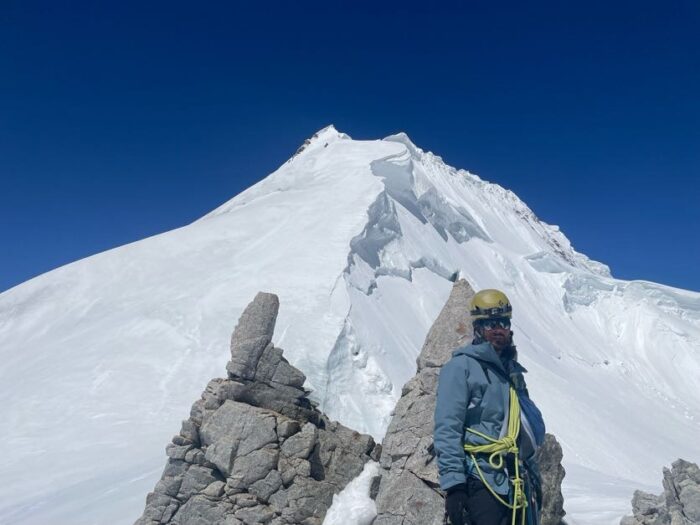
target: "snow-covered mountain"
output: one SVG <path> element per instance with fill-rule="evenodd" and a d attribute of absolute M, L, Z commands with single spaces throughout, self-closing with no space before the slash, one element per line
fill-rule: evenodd
<path fill-rule="evenodd" d="M 90 257 L 37 277 L 0 295 L 0 412 L 6 449 L 0 460 L 0 524 L 124 524 L 134 522 L 161 471 L 164 447 L 209 379 L 224 375 L 231 331 L 243 308 L 259 290 L 276 293 L 282 301 L 274 340 L 293 364 L 304 371 L 322 409 L 346 425 L 381 438 L 404 382 L 414 374 L 416 358 L 428 329 L 447 298 L 456 274 L 467 279 L 476 288 L 503 288 L 514 304 L 514 332 L 533 398 L 540 404 L 550 429 L 563 444 L 567 473 L 564 489 L 570 524 L 613 524 L 627 510 L 634 487 L 656 491 L 661 467 L 678 457 L 700 460 L 700 294 L 642 281 L 623 281 L 612 278 L 606 266 L 577 253 L 557 227 L 542 223 L 514 193 L 443 163 L 439 157 L 418 149 L 404 133 L 373 141 L 356 141 L 330 127 L 314 135 L 297 154 L 267 178 L 191 225 Z"/>

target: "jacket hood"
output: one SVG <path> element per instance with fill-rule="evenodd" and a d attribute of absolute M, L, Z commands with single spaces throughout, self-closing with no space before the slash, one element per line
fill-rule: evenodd
<path fill-rule="evenodd" d="M 487 341 L 479 344 L 470 344 L 459 348 L 452 353 L 452 358 L 461 355 L 465 355 L 486 363 L 489 363 L 497 367 L 504 372 L 506 372 L 501 357 Z M 526 372 L 525 368 L 517 362 L 517 352 L 515 346 L 510 346 L 502 351 L 507 353 L 503 356 L 513 361 L 515 370 L 522 372 Z"/>
<path fill-rule="evenodd" d="M 453 358 L 459 355 L 466 355 L 494 365 L 503 370 L 503 366 L 500 358 L 489 342 L 485 342 L 478 344 L 472 344 L 459 348 L 452 353 Z"/>

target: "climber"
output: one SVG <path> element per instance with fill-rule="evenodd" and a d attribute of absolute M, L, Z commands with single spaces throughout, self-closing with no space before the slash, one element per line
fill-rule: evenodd
<path fill-rule="evenodd" d="M 437 455 L 441 489 L 446 490 L 445 513 L 452 525 L 537 525 L 540 501 L 539 475 L 534 457 L 537 448 L 544 440 L 544 423 L 539 411 L 529 398 L 523 375 L 526 370 L 518 362 L 511 330 L 512 307 L 505 293 L 487 288 L 477 293 L 471 301 L 470 310 L 474 331 L 474 342 L 454 351 L 450 360 L 443 367 L 439 377 L 435 413 L 434 444 Z"/>

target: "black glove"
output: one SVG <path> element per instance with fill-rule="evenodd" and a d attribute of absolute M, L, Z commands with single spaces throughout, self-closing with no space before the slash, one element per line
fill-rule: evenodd
<path fill-rule="evenodd" d="M 469 516 L 467 508 L 467 488 L 466 484 L 458 484 L 448 489 L 446 499 L 445 501 L 446 509 L 451 525 L 470 525 L 471 522 Z"/>

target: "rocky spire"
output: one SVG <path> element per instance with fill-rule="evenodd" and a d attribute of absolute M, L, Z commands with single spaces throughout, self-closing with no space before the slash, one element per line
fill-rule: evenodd
<path fill-rule="evenodd" d="M 283 351 L 271 344 L 279 306 L 278 298 L 273 294 L 259 293 L 243 312 L 231 340 L 231 361 L 227 364 L 228 377 L 211 380 L 200 399 L 194 403 L 190 415 L 166 449 L 168 460 L 161 479 L 147 498 L 145 511 L 136 525 L 174 524 L 178 525 L 212 523 L 234 525 L 263 523 L 273 525 L 293 524 L 320 525 L 334 495 L 360 473 L 368 460 L 379 455 L 380 449 L 370 436 L 357 433 L 329 419 L 312 406 L 303 387 L 306 376 L 283 358 Z"/>
<path fill-rule="evenodd" d="M 440 491 L 435 456 L 431 449 L 433 436 L 435 397 L 440 368 L 450 357 L 455 348 L 470 341 L 472 336 L 472 327 L 468 322 L 469 303 L 475 292 L 465 280 L 458 280 L 454 285 L 449 298 L 429 332 L 417 361 L 417 373 L 404 387 L 385 438 L 380 462 L 382 468 L 376 500 L 378 516 L 373 525 L 443 525 L 444 501 Z"/>
<path fill-rule="evenodd" d="M 473 334 L 468 314 L 470 301 L 474 294 L 472 287 L 464 280 L 458 280 L 454 285 L 450 296 L 428 334 L 417 361 L 417 374 L 404 387 L 385 437 L 380 462 L 382 470 L 374 485 L 378 515 L 373 525 L 442 525 L 444 513 L 444 496 L 440 489 L 435 455 L 432 446 L 435 400 L 440 369 L 450 358 L 453 350 L 471 341 Z M 561 487 L 564 471 L 561 465 L 562 455 L 561 448 L 552 435 L 547 435 L 546 441 L 540 452 L 539 460 L 543 481 L 543 511 L 540 525 L 560 525 L 564 514 Z"/>
<path fill-rule="evenodd" d="M 691 463 L 682 459 L 679 459 L 672 464 L 672 469 L 663 468 L 663 482 L 664 492 L 658 496 L 641 491 L 635 491 L 632 501 L 633 515 L 624 517 L 621 521 L 621 525 L 700 525 L 700 469 L 697 464 Z"/>

